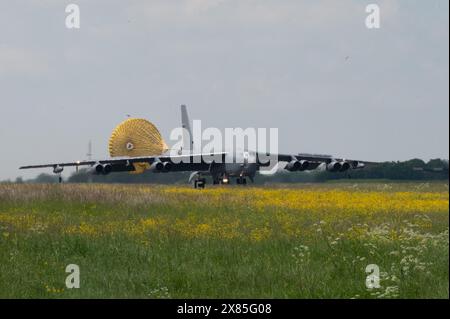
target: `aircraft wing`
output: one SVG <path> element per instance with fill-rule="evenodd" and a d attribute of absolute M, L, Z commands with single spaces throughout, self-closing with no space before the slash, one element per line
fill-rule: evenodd
<path fill-rule="evenodd" d="M 323 163 L 328 164 L 334 162 L 338 162 L 342 163 L 344 162 L 349 163 L 351 168 L 356 169 L 378 164 L 380 163 L 375 162 L 359 160 L 341 158 L 337 158 L 330 155 L 314 154 L 300 153 L 295 155 L 291 154 L 278 154 L 278 161 L 282 162 L 286 162 L 288 163 L 292 161 L 308 161 L 308 170 L 314 169 Z"/>
<path fill-rule="evenodd" d="M 72 167 L 93 166 L 97 164 L 106 165 L 112 165 L 112 171 L 135 171 L 135 164 L 147 164 L 151 165 L 156 162 L 167 163 L 171 163 L 171 171 L 188 171 L 205 170 L 209 169 L 210 163 L 203 158 L 208 157 L 222 157 L 223 162 L 227 152 L 218 152 L 220 153 L 200 154 L 192 154 L 169 156 L 170 155 L 135 157 L 121 157 L 98 160 L 83 161 L 67 162 L 38 165 L 21 166 L 19 169 L 28 169 L 47 168 L 60 169 L 66 167 Z"/>
<path fill-rule="evenodd" d="M 87 165 L 91 166 L 98 162 L 95 161 L 79 161 L 75 162 L 59 163 L 50 164 L 34 165 L 22 166 L 18 168 L 21 169 L 29 169 L 48 168 L 61 167 L 80 166 L 87 166 Z"/>

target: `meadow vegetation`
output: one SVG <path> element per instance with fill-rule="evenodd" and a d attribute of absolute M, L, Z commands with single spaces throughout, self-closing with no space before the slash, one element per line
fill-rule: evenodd
<path fill-rule="evenodd" d="M 300 184 L 265 187 L 211 187 L 204 190 L 196 190 L 183 186 L 75 184 L 60 185 L 0 184 L 0 298 L 197 298 L 449 298 L 449 197 L 448 182 L 418 183 L 355 183 Z M 81 272 L 81 288 L 67 290 L 65 269 L 68 264 L 78 264 Z M 380 268 L 380 288 L 366 288 L 366 266 L 374 263 Z"/>

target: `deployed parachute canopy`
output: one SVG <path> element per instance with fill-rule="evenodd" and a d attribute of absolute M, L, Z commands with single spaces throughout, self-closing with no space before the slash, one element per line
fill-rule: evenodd
<path fill-rule="evenodd" d="M 167 151 L 168 148 L 159 131 L 152 123 L 144 119 L 131 118 L 126 120 L 118 125 L 114 130 L 109 141 L 109 151 L 111 157 L 124 157 L 155 156 L 160 155 Z M 137 174 L 144 172 L 147 169 L 149 169 L 149 163 L 134 163 L 135 171 L 131 172 Z"/>

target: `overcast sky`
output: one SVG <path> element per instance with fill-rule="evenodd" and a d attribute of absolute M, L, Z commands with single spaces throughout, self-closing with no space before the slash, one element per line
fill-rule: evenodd
<path fill-rule="evenodd" d="M 179 104 L 187 104 L 191 119 L 202 119 L 204 127 L 275 127 L 279 129 L 279 150 L 286 153 L 311 152 L 375 161 L 449 157 L 449 9 L 447 0 L 424 1 L 402 0 L 371 1 L 227 0 L 132 1 L 52 0 L 0 0 L 0 179 L 34 176 L 43 171 L 23 172 L 17 169 L 19 165 L 85 159 L 89 139 L 93 142 L 94 158 L 108 157 L 108 139 L 114 127 L 129 115 L 147 118 L 158 126 L 169 145 L 169 132 L 180 124 Z M 381 29 L 367 29 L 365 6 L 370 3 L 378 3 L 381 10 Z M 81 29 L 67 29 L 65 7 L 71 2 L 79 5 L 81 12 Z"/>

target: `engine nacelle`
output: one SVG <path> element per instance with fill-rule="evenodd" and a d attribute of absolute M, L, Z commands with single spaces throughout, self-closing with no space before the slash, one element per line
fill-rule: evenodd
<path fill-rule="evenodd" d="M 293 171 L 304 171 L 308 169 L 310 165 L 308 164 L 310 164 L 308 161 L 304 160 L 296 161 L 298 160 L 293 160 L 287 164 L 285 168 L 286 170 Z"/>
<path fill-rule="evenodd" d="M 172 169 L 173 165 L 171 162 L 164 162 L 163 165 L 163 172 L 168 172 Z"/>
<path fill-rule="evenodd" d="M 94 165 L 93 168 L 93 173 L 98 175 L 101 174 L 102 174 L 103 170 L 103 165 L 99 163 L 98 163 Z"/>
<path fill-rule="evenodd" d="M 357 161 L 352 161 L 351 164 L 351 168 L 354 169 L 361 169 L 365 167 L 365 164 L 361 162 Z"/>
<path fill-rule="evenodd" d="M 98 175 L 102 175 L 100 174 L 106 175 L 112 172 L 112 165 L 110 164 L 104 164 L 96 163 L 93 167 L 91 171 L 93 174 Z"/>
<path fill-rule="evenodd" d="M 55 167 L 54 165 L 53 172 L 53 173 L 57 174 L 61 173 L 64 169 L 64 168 L 58 165 L 56 165 Z"/>
<path fill-rule="evenodd" d="M 105 175 L 106 175 L 112 172 L 112 165 L 110 164 L 105 164 L 104 166 L 103 164 L 103 169 L 102 173 Z"/>
<path fill-rule="evenodd" d="M 340 162 L 335 161 L 331 161 L 333 162 L 328 163 L 326 167 L 327 170 L 331 172 L 336 172 L 340 171 L 342 166 Z"/>
<path fill-rule="evenodd" d="M 303 160 L 300 161 L 301 166 L 300 171 L 304 171 L 308 169 L 310 165 L 309 161 Z"/>
<path fill-rule="evenodd" d="M 156 161 L 151 165 L 149 170 L 155 172 L 162 172 L 164 169 L 164 165 L 163 163 L 159 161 Z"/>
<path fill-rule="evenodd" d="M 345 161 L 340 163 L 341 165 L 340 171 L 343 172 L 348 171 L 346 170 L 350 169 L 350 163 Z"/>
<path fill-rule="evenodd" d="M 293 160 L 287 164 L 285 168 L 287 170 L 293 172 L 291 171 L 296 171 L 301 169 L 301 165 L 302 166 L 300 162 L 296 160 Z"/>

